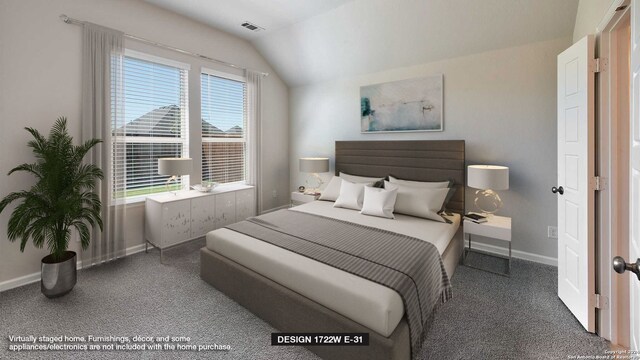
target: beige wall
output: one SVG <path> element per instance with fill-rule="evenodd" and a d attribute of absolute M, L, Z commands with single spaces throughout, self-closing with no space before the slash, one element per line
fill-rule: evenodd
<path fill-rule="evenodd" d="M 462 139 L 466 141 L 467 164 L 495 164 L 510 166 L 510 189 L 501 193 L 505 205 L 500 213 L 513 218 L 513 249 L 550 258 L 557 258 L 557 240 L 547 238 L 547 225 L 557 225 L 557 199 L 549 190 L 556 183 L 556 56 L 571 44 L 571 39 L 566 37 L 558 39 L 409 67 L 305 86 L 290 89 L 290 161 L 292 189 L 304 183 L 305 177 L 298 172 L 297 158 L 306 156 L 334 156 L 334 140 L 371 140 Z M 444 132 L 428 133 L 377 134 L 360 134 L 359 86 L 418 77 L 444 73 Z M 467 191 L 467 210 L 473 210 L 473 191 Z"/>
<path fill-rule="evenodd" d="M 574 27 L 573 40 L 574 43 L 589 34 L 595 34 L 597 26 L 603 18 L 609 8 L 615 0 L 580 0 L 579 3 Z"/>
<path fill-rule="evenodd" d="M 78 139 L 81 133 L 79 124 L 81 93 L 81 27 L 63 24 L 57 16 L 61 14 L 115 28 L 131 34 L 218 58 L 247 67 L 272 73 L 263 82 L 263 169 L 264 209 L 288 204 L 289 176 L 288 155 L 288 89 L 252 45 L 246 41 L 140 1 L 120 0 L 0 0 L 0 155 L 0 197 L 33 184 L 33 179 L 24 174 L 5 176 L 9 169 L 20 163 L 33 161 L 32 156 L 25 145 L 29 138 L 24 126 L 34 127 L 42 131 L 48 131 L 53 121 L 62 114 L 68 117 L 72 135 Z M 11 206 L 0 215 L 0 289 L 3 282 L 39 272 L 41 258 L 47 254 L 46 249 L 38 250 L 29 243 L 23 255 L 19 251 L 19 243 L 8 243 L 6 233 Z M 133 42 L 127 40 L 126 47 L 191 63 L 190 85 L 192 136 L 199 136 L 200 121 L 198 69 L 202 66 L 223 71 L 232 71 L 227 68 L 171 52 Z M 143 243 L 143 204 L 131 206 L 128 216 L 127 247 Z M 195 145 L 190 149 L 191 156 L 198 159 L 199 146 Z M 198 166 L 191 178 L 199 178 Z M 78 249 L 78 243 L 73 240 L 72 249 Z M 272 198 L 273 190 L 277 192 L 278 198 Z"/>

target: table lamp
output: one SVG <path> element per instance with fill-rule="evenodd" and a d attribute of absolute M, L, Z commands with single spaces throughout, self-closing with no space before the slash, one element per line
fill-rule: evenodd
<path fill-rule="evenodd" d="M 329 158 L 299 158 L 299 164 L 300 172 L 311 173 L 315 177 L 318 182 L 318 186 L 310 191 L 305 192 L 305 194 L 316 194 L 323 183 L 319 173 L 324 173 L 329 172 Z"/>
<path fill-rule="evenodd" d="M 492 215 L 502 207 L 503 203 L 500 197 L 494 190 L 507 190 L 509 187 L 509 168 L 504 166 L 488 165 L 472 165 L 467 167 L 467 184 L 469 187 L 476 188 L 476 194 L 475 205 L 484 215 Z"/>
<path fill-rule="evenodd" d="M 170 177 L 166 183 L 167 191 L 169 191 L 169 186 L 172 181 L 177 181 L 178 176 L 187 175 L 189 174 L 192 168 L 192 158 L 158 158 L 158 174 L 163 175 L 170 175 Z M 175 195 L 177 195 L 177 191 L 170 191 Z"/>

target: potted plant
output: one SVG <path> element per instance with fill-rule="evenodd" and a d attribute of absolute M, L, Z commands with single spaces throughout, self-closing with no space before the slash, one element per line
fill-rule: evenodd
<path fill-rule="evenodd" d="M 32 150 L 36 158 L 36 163 L 26 163 L 13 168 L 7 175 L 20 171 L 28 172 L 35 176 L 37 182 L 30 189 L 11 193 L 0 202 L 0 213 L 16 199 L 19 203 L 10 215 L 7 234 L 10 241 L 21 240 L 20 249 L 22 253 L 30 238 L 38 249 L 46 244 L 50 254 L 42 259 L 41 270 L 41 289 L 44 295 L 51 298 L 64 295 L 72 289 L 76 282 L 76 253 L 68 250 L 72 228 L 78 231 L 82 248 L 86 249 L 90 242 L 90 227 L 98 226 L 102 231 L 101 202 L 94 190 L 97 179 L 103 179 L 103 171 L 95 165 L 83 163 L 83 158 L 100 140 L 92 139 L 80 145 L 74 145 L 72 137 L 68 134 L 66 117 L 59 117 L 46 138 L 33 128 L 25 128 L 34 138 L 27 144 Z"/>

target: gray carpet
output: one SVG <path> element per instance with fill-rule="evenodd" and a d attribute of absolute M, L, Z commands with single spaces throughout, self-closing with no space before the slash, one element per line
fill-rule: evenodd
<path fill-rule="evenodd" d="M 202 240 L 165 252 L 165 265 L 159 264 L 157 251 L 137 254 L 110 264 L 78 272 L 78 283 L 72 292 L 62 298 L 50 300 L 41 295 L 38 283 L 0 293 L 0 358 L 71 358 L 94 359 L 162 358 L 175 359 L 213 358 L 230 359 L 317 359 L 315 355 L 301 347 L 270 347 L 270 334 L 274 329 L 200 279 L 198 250 L 203 244 Z M 512 278 L 507 278 L 459 265 L 453 280 L 454 298 L 440 308 L 432 325 L 420 358 L 426 359 L 565 359 L 570 355 L 601 355 L 608 347 L 605 341 L 584 331 L 556 296 L 556 270 L 552 267 L 516 260 L 512 267 Z M 110 352 L 54 353 L 48 352 L 8 353 L 8 335 L 47 335 L 87 336 L 91 334 L 97 336 L 189 336 L 192 344 L 229 344 L 233 350 L 218 352 Z M 473 260 L 483 262 L 482 266 L 501 266 L 480 255 Z"/>
<path fill-rule="evenodd" d="M 609 347 L 608 342 L 597 336 L 586 332 L 557 296 L 557 268 L 516 259 L 512 263 L 510 278 L 459 265 L 452 281 L 454 289 L 453 299 L 442 306 L 437 313 L 432 327 L 426 340 L 427 346 L 422 355 L 422 359 L 566 359 L 572 355 L 602 355 Z M 501 272 L 505 270 L 505 260 L 473 253 L 468 259 L 472 265 Z"/>

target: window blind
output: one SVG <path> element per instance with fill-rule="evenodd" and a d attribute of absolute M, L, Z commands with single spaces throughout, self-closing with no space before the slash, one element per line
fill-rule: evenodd
<path fill-rule="evenodd" d="M 130 56 L 128 52 L 123 59 L 121 69 L 112 75 L 120 77 L 121 86 L 117 87 L 112 107 L 120 110 L 116 112 L 112 123 L 113 179 L 113 199 L 129 198 L 167 191 L 166 184 L 168 176 L 158 174 L 158 159 L 166 157 L 188 157 L 188 68 L 159 63 L 162 59 L 141 56 Z M 183 176 L 176 185 L 172 185 L 171 189 L 180 188 L 188 181 Z M 119 83 L 114 79 L 113 85 Z"/>
<path fill-rule="evenodd" d="M 246 131 L 247 127 L 246 106 L 246 82 L 227 78 L 207 73 L 201 73 L 202 152 L 202 180 L 223 183 L 241 182 L 246 180 Z"/>

